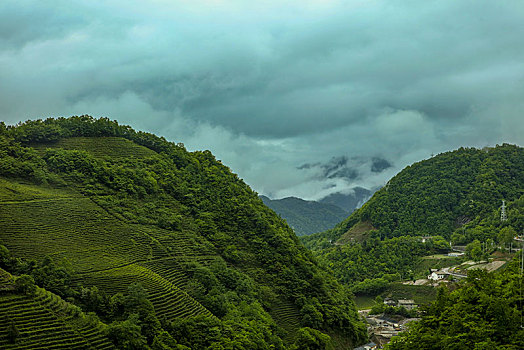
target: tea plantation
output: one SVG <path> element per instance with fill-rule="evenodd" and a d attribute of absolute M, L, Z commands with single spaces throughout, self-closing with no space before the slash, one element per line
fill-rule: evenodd
<path fill-rule="evenodd" d="M 13 126 L 0 125 L 0 268 L 7 271 L 0 280 L 6 287 L 0 290 L 0 319 L 5 319 L 0 328 L 0 348 L 6 348 L 135 349 L 200 349 L 207 348 L 266 349 L 335 348 L 362 343 L 366 340 L 365 326 L 359 321 L 351 296 L 332 277 L 319 267 L 313 257 L 300 243 L 285 222 L 263 204 L 258 195 L 208 151 L 187 152 L 183 146 L 105 119 L 77 117 L 30 121 Z"/>

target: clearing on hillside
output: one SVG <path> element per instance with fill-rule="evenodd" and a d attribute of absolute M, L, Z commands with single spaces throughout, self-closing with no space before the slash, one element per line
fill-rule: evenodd
<path fill-rule="evenodd" d="M 360 242 L 364 241 L 367 236 L 372 232 L 376 230 L 369 221 L 360 221 L 353 226 L 336 241 L 336 244 L 346 244 L 350 242 Z"/>

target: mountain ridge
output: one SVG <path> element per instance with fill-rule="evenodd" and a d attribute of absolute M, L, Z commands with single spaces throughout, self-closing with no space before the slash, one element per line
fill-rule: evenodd
<path fill-rule="evenodd" d="M 295 197 L 288 197 L 280 199 L 271 199 L 265 196 L 259 196 L 265 204 L 286 220 L 289 225 L 291 226 L 298 236 L 311 234 L 317 232 L 323 231 L 333 227 L 347 216 L 348 212 L 337 206 L 332 204 L 325 204 L 321 202 L 313 201 L 308 201 Z"/>

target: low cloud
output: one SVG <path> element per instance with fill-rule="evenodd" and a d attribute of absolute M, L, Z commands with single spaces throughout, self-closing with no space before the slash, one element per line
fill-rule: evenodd
<path fill-rule="evenodd" d="M 237 1 L 86 1 L 56 1 L 52 2 L 3 0 L 0 6 L 0 120 L 10 123 L 48 116 L 64 116 L 87 113 L 119 120 L 138 129 L 154 132 L 194 149 L 209 149 L 258 191 L 274 197 L 292 195 L 313 199 L 359 186 L 370 188 L 383 185 L 387 179 L 410 163 L 461 146 L 483 146 L 506 142 L 524 144 L 524 125 L 522 117 L 524 89 L 524 3 L 517 1 L 360 1 L 268 1 L 253 3 Z"/>

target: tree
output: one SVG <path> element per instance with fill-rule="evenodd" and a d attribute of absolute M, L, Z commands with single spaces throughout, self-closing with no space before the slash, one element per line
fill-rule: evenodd
<path fill-rule="evenodd" d="M 514 230 L 512 226 L 506 226 L 501 229 L 497 237 L 500 244 L 508 244 L 512 242 L 514 237 L 517 235 L 516 231 Z"/>
<path fill-rule="evenodd" d="M 302 318 L 302 324 L 306 326 L 311 327 L 320 328 L 323 323 L 323 315 L 318 310 L 313 303 L 307 302 L 300 311 Z M 316 301 L 317 306 L 319 301 Z"/>
<path fill-rule="evenodd" d="M 37 286 L 36 288 L 35 282 L 32 276 L 23 274 L 19 277 L 15 279 L 15 287 L 17 291 L 20 291 L 28 295 L 34 295 L 36 292 Z"/>
<path fill-rule="evenodd" d="M 483 254 L 481 244 L 479 240 L 476 240 L 466 246 L 466 248 L 465 253 L 467 257 L 475 261 L 478 261 L 482 260 Z"/>
<path fill-rule="evenodd" d="M 148 349 L 146 338 L 141 333 L 141 326 L 139 325 L 138 314 L 131 314 L 125 321 L 119 322 L 114 322 L 109 326 L 108 335 L 115 345 L 120 349 L 129 350 Z"/>
<path fill-rule="evenodd" d="M 291 349 L 296 350 L 329 350 L 333 349 L 333 345 L 330 336 L 319 331 L 308 327 L 304 327 L 299 329 L 296 340 Z"/>
<path fill-rule="evenodd" d="M 434 249 L 435 249 L 440 252 L 448 252 L 450 249 L 449 243 L 441 236 L 435 236 L 431 241 L 433 244 Z"/>

